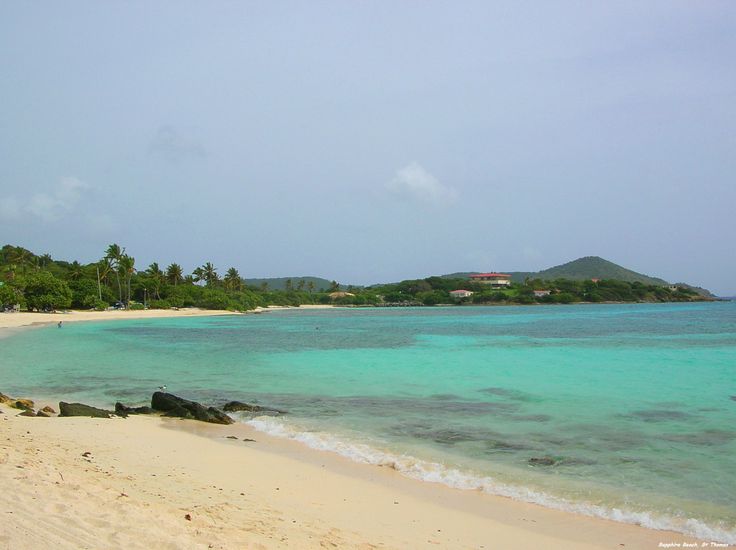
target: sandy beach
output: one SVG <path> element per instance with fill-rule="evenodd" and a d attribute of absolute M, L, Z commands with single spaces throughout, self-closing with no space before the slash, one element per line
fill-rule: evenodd
<path fill-rule="evenodd" d="M 473 491 L 463 491 L 407 478 L 390 468 L 358 464 L 332 453 L 312 450 L 299 443 L 265 435 L 244 424 L 225 426 L 151 416 L 105 419 L 24 417 L 16 410 L 2 404 L 0 418 L 0 495 L 0 548 L 34 547 L 87 548 L 364 548 L 656 548 L 662 543 L 701 543 L 677 534 L 562 512 Z M 165 311 L 46 314 L 9 314 L 0 316 L 5 332 L 35 323 L 227 313 L 185 310 L 177 312 Z M 36 409 L 48 404 L 58 411 L 58 402 L 36 402 Z M 12 394 L 12 388 L 0 388 L 2 392 Z"/>

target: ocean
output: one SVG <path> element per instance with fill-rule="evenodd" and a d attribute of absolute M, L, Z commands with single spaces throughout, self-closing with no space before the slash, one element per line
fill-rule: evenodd
<path fill-rule="evenodd" d="M 255 315 L 78 323 L 31 329 L 0 340 L 0 391 L 14 395 L 47 396 L 110 407 L 118 400 L 130 405 L 145 405 L 160 384 L 179 396 L 217 405 L 233 399 L 288 410 L 287 416 L 237 417 L 258 429 L 362 462 L 392 467 L 410 477 L 470 490 L 479 490 L 584 514 L 680 532 L 714 541 L 736 543 L 736 302 L 717 303 L 288 310 Z"/>

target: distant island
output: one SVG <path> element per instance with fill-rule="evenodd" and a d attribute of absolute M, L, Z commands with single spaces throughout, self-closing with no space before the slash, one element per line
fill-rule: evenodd
<path fill-rule="evenodd" d="M 102 310 L 112 308 L 143 309 L 161 309 L 195 307 L 218 310 L 247 311 L 258 307 L 321 304 L 382 307 L 505 304 L 554 304 L 620 302 L 689 302 L 715 299 L 707 290 L 681 283 L 671 284 L 666 281 L 637 273 L 598 257 L 586 257 L 539 272 L 466 272 L 367 286 L 342 285 L 336 281 L 313 277 L 289 277 L 270 279 L 244 279 L 235 267 L 228 268 L 223 276 L 210 261 L 186 274 L 177 262 L 163 268 L 154 262 L 142 269 L 136 267 L 135 258 L 119 245 L 111 243 L 98 261 L 86 264 L 54 259 L 48 254 L 38 255 L 20 246 L 4 245 L 0 251 L 0 310 L 50 311 L 69 308 Z"/>

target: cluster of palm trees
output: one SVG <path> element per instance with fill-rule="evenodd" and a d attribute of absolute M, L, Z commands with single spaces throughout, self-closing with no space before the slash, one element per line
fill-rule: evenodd
<path fill-rule="evenodd" d="M 160 300 L 160 286 L 166 282 L 176 287 L 179 283 L 188 282 L 210 286 L 216 286 L 221 282 L 225 289 L 239 291 L 243 289 L 243 281 L 237 269 L 233 267 L 229 268 L 225 276 L 221 280 L 216 268 L 210 261 L 194 269 L 191 275 L 185 276 L 181 265 L 173 263 L 168 266 L 165 271 L 161 270 L 157 262 L 153 262 L 143 272 L 151 285 L 152 296 Z M 116 244 L 110 244 L 107 249 L 103 258 L 99 264 L 99 281 L 106 281 L 111 273 L 115 274 L 118 288 L 120 301 L 129 302 L 131 297 L 131 280 L 136 271 L 134 258 L 126 254 L 125 249 Z M 80 273 L 83 266 L 79 265 Z"/>
<path fill-rule="evenodd" d="M 2 248 L 7 264 L 3 266 L 4 278 L 9 281 L 13 281 L 18 273 L 25 275 L 30 270 L 38 270 L 47 267 L 52 261 L 52 257 L 48 254 L 44 254 L 40 256 L 35 256 L 28 250 L 21 247 L 15 247 L 8 245 Z"/>
<path fill-rule="evenodd" d="M 107 249 L 105 255 L 101 261 L 101 269 L 99 271 L 98 280 L 103 281 L 109 276 L 110 272 L 114 273 L 116 278 L 119 294 L 119 300 L 123 302 L 124 296 L 123 289 L 125 289 L 125 302 L 129 303 L 131 295 L 131 280 L 136 271 L 135 266 L 135 258 L 126 254 L 125 249 L 116 244 L 110 244 Z"/>

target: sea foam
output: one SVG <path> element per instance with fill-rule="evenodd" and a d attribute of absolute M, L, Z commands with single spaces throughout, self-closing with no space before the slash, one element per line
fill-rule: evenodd
<path fill-rule="evenodd" d="M 670 516 L 653 511 L 636 511 L 586 502 L 576 502 L 533 489 L 501 482 L 489 476 L 478 475 L 445 466 L 439 463 L 423 460 L 404 454 L 397 454 L 360 443 L 348 441 L 329 433 L 302 430 L 278 418 L 263 416 L 244 421 L 257 430 L 272 436 L 294 440 L 316 450 L 331 452 L 359 463 L 391 468 L 410 478 L 428 482 L 444 484 L 448 487 L 465 490 L 476 490 L 525 502 L 537 504 L 550 508 L 661 530 L 675 531 L 707 541 L 736 544 L 736 531 L 717 525 L 712 525 L 695 518 Z"/>

